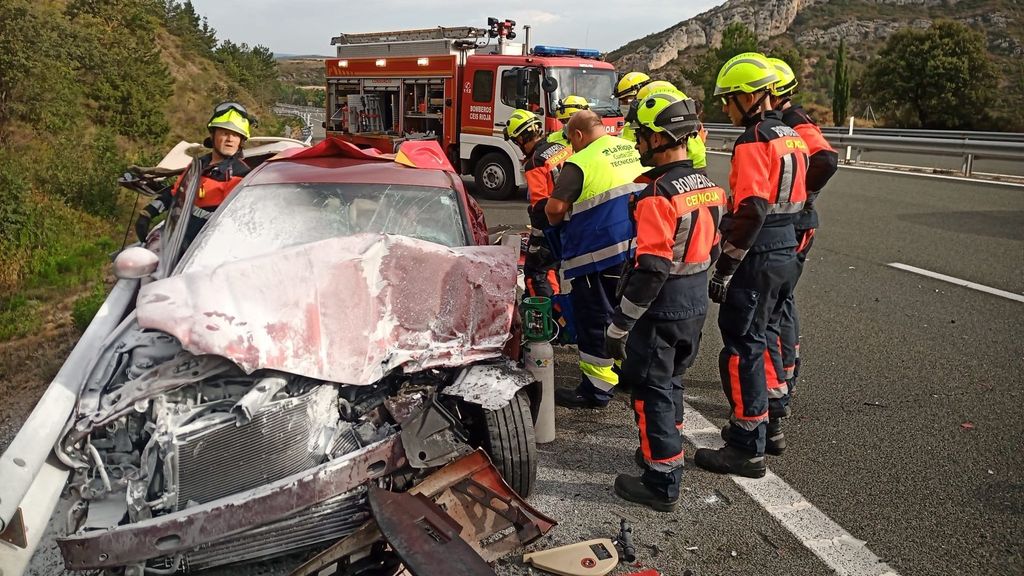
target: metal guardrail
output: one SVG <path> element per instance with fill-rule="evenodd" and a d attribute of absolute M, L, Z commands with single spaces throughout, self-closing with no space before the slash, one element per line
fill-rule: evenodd
<path fill-rule="evenodd" d="M 880 136 L 898 138 L 960 139 L 1000 142 L 1024 142 L 1024 133 L 1012 132 L 968 131 L 944 130 L 906 129 L 876 128 L 868 128 L 854 127 L 854 135 L 871 136 Z M 849 128 L 845 126 L 841 127 L 828 127 L 822 126 L 821 129 L 823 133 L 829 136 L 849 135 Z M 709 123 L 705 125 L 708 129 L 729 129 L 733 128 L 730 124 L 718 123 Z"/>
<path fill-rule="evenodd" d="M 846 159 L 847 163 L 860 163 L 863 152 L 870 151 L 889 151 L 938 156 L 959 157 L 963 160 L 961 171 L 964 176 L 972 176 L 975 159 L 979 158 L 1024 161 L 1024 141 L 1003 141 L 987 140 L 974 137 L 964 138 L 945 137 L 881 136 L 877 135 L 837 133 L 827 130 L 823 130 L 824 135 L 835 150 L 847 150 Z M 723 140 L 725 150 L 732 146 L 732 141 L 742 133 L 742 129 L 730 125 L 714 124 L 707 124 L 710 140 Z M 958 132 L 954 134 L 966 134 L 975 135 L 988 133 Z"/>

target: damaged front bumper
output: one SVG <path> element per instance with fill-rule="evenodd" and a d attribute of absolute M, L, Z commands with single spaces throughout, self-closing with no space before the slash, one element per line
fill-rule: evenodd
<path fill-rule="evenodd" d="M 72 535 L 57 540 L 68 569 L 77 570 L 109 568 L 124 566 L 140 566 L 154 558 L 171 557 L 180 569 L 183 562 L 193 569 L 231 563 L 234 551 L 226 549 L 214 558 L 207 551 L 189 563 L 189 554 L 232 542 L 244 548 L 247 533 L 299 516 L 304 511 L 357 490 L 368 481 L 386 476 L 406 466 L 405 454 L 398 436 L 391 437 L 319 466 L 252 490 L 155 518 L 105 530 Z M 350 533 L 366 520 L 366 516 L 353 518 L 349 506 L 329 516 L 343 515 L 356 522 L 336 522 L 347 518 L 320 518 L 321 521 L 331 521 L 336 530 L 327 530 L 320 541 L 329 541 Z M 365 494 L 358 494 L 359 500 L 365 499 Z"/>

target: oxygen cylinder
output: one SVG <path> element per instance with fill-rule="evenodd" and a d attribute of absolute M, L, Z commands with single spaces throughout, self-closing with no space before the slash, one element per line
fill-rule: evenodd
<path fill-rule="evenodd" d="M 523 300 L 522 308 L 524 335 L 527 341 L 524 347 L 524 363 L 535 379 L 541 383 L 541 398 L 534 427 L 537 444 L 547 443 L 555 440 L 554 386 L 554 367 L 553 348 L 550 342 L 554 337 L 554 323 L 551 317 L 551 300 L 545 297 L 528 297 Z"/>
<path fill-rule="evenodd" d="M 528 341 L 524 347 L 524 363 L 535 379 L 541 383 L 541 397 L 536 420 L 534 424 L 536 443 L 541 444 L 552 442 L 555 438 L 554 369 L 553 347 L 548 341 Z"/>

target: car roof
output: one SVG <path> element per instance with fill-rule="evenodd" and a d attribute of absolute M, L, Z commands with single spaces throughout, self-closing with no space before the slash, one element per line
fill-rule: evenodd
<path fill-rule="evenodd" d="M 334 156 L 298 159 L 281 159 L 261 165 L 247 180 L 246 185 L 282 184 L 289 183 L 359 183 L 394 184 L 446 188 L 453 188 L 453 182 L 450 176 L 443 171 L 412 168 L 395 162 L 347 158 Z"/>

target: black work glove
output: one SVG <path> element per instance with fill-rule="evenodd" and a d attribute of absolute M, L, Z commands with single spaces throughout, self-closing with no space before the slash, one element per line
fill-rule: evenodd
<path fill-rule="evenodd" d="M 624 360 L 626 357 L 626 344 L 629 332 L 618 327 L 613 323 L 608 326 L 605 335 L 605 351 L 607 356 L 615 360 Z"/>
<path fill-rule="evenodd" d="M 709 285 L 709 296 L 712 301 L 721 305 L 726 300 L 727 290 L 732 277 L 731 275 L 725 276 L 716 271 L 713 275 Z"/>
<path fill-rule="evenodd" d="M 145 244 L 149 231 L 151 217 L 145 212 L 141 212 L 138 217 L 135 224 L 135 231 L 140 243 Z"/>

